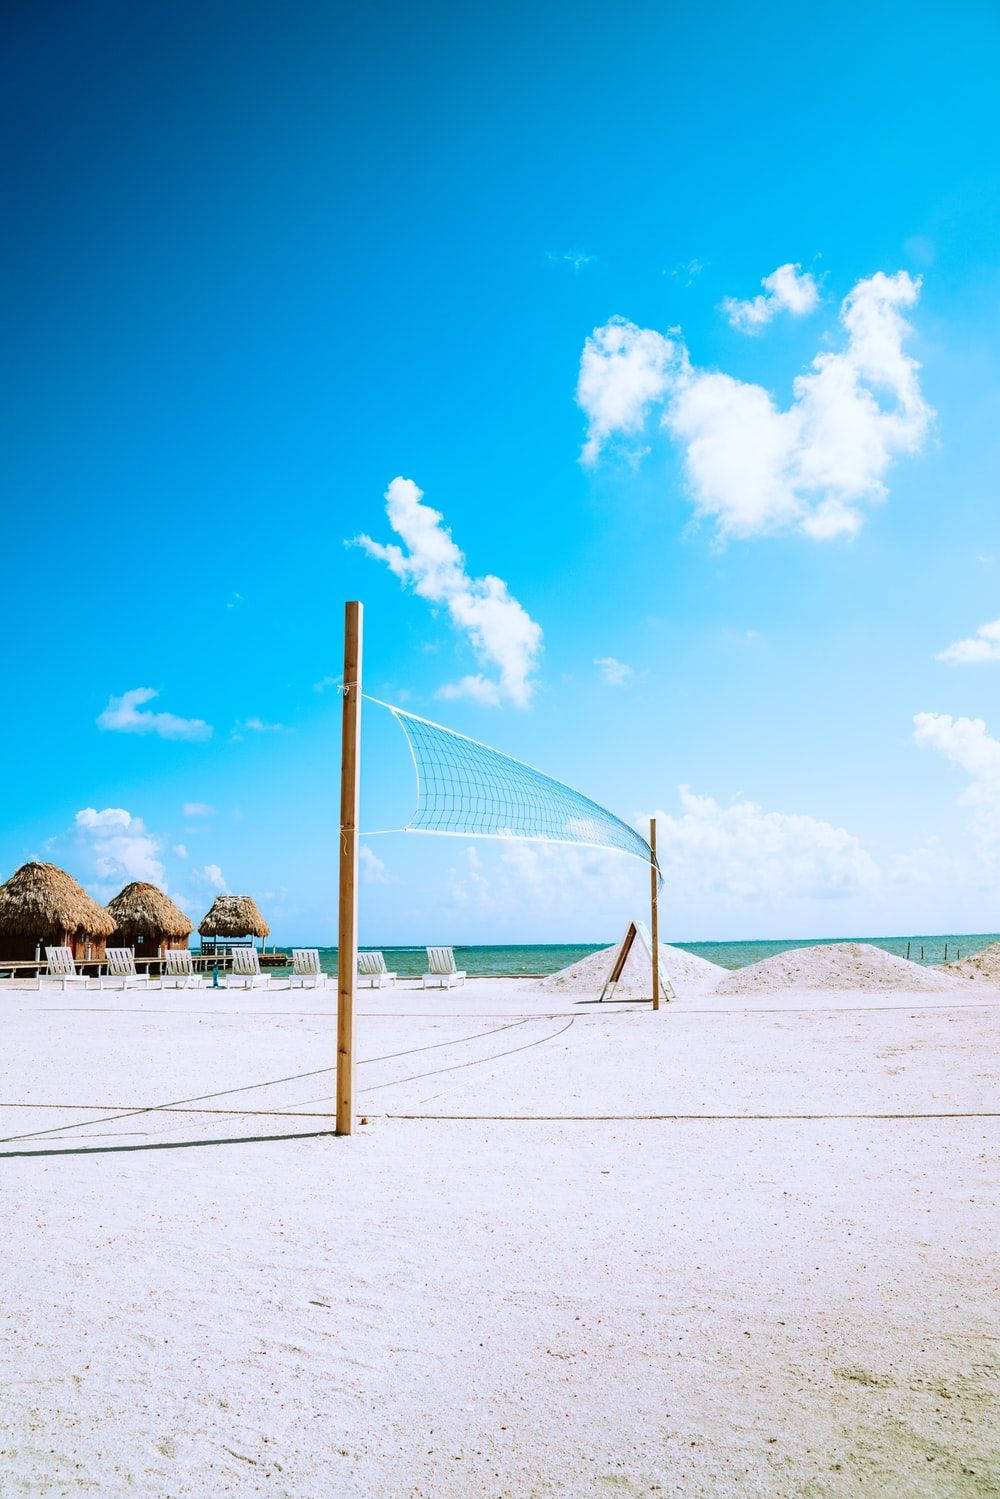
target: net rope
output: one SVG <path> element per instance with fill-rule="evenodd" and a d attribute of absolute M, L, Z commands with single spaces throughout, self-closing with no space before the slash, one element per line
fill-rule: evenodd
<path fill-rule="evenodd" d="M 399 725 L 409 746 L 417 778 L 417 808 L 404 828 L 395 831 L 444 835 L 529 840 L 616 850 L 653 863 L 650 844 L 632 827 L 593 800 L 515 758 L 450 729 L 364 694 L 365 699 L 388 710 Z"/>

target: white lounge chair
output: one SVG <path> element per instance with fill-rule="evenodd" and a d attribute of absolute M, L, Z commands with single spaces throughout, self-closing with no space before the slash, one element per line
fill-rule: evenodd
<path fill-rule="evenodd" d="M 133 948 L 106 948 L 107 972 L 99 976 L 99 985 L 100 989 L 118 987 L 123 988 L 135 986 L 149 986 L 150 976 L 148 972 L 139 975 L 136 969 Z"/>
<path fill-rule="evenodd" d="M 292 949 L 293 970 L 289 980 L 289 987 L 300 986 L 304 988 L 308 985 L 315 987 L 325 985 L 328 980 L 320 965 L 318 949 Z"/>
<path fill-rule="evenodd" d="M 449 988 L 455 985 L 463 985 L 466 978 L 466 971 L 456 969 L 453 949 L 449 947 L 427 947 L 427 955 L 429 972 L 423 975 L 423 987 L 438 986 Z"/>
<path fill-rule="evenodd" d="M 380 988 L 386 985 L 394 986 L 397 976 L 396 972 L 388 972 L 382 950 L 358 952 L 358 976 L 359 984 Z"/>
<path fill-rule="evenodd" d="M 89 981 L 86 975 L 78 974 L 76 970 L 71 947 L 52 947 L 46 946 L 46 973 L 39 975 L 40 983 L 59 982 L 64 992 L 68 984 L 77 983 L 87 987 Z"/>
<path fill-rule="evenodd" d="M 226 987 L 268 987 L 271 977 L 262 973 L 260 966 L 258 953 L 256 947 L 233 947 L 232 952 L 232 967 L 225 977 Z"/>
<path fill-rule="evenodd" d="M 183 987 L 198 986 L 201 977 L 194 971 L 192 951 L 188 948 L 181 949 L 166 949 L 164 956 L 164 969 L 161 981 L 161 987 Z"/>

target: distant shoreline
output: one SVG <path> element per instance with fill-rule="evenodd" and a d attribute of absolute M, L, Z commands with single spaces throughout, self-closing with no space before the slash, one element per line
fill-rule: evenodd
<path fill-rule="evenodd" d="M 734 970 L 791 949 L 845 942 L 868 943 L 900 957 L 930 966 L 971 956 L 1000 939 L 1000 933 L 939 933 L 881 937 L 855 936 L 792 939 L 754 939 L 739 941 L 677 941 L 669 944 Z M 461 966 L 474 976 L 489 977 L 544 976 L 555 972 L 618 941 L 614 939 L 579 943 L 465 944 L 456 941 L 451 944 L 462 959 Z M 423 946 L 383 944 L 362 941 L 361 948 L 379 948 L 394 959 L 389 966 L 407 978 L 424 972 L 426 951 Z M 333 973 L 336 967 L 336 947 L 318 945 L 323 971 Z M 268 941 L 268 950 L 291 952 L 292 946 L 317 946 L 313 943 Z M 429 940 L 439 940 L 441 933 L 432 933 Z"/>

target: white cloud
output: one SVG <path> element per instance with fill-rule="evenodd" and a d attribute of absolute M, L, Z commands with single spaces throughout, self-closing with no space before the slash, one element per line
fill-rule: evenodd
<path fill-rule="evenodd" d="M 786 263 L 760 281 L 766 292 L 746 301 L 727 296 L 720 306 L 731 326 L 743 332 L 752 333 L 760 330 L 783 309 L 798 317 L 814 311 L 819 302 L 819 290 L 813 277 L 809 272 L 803 273 L 799 264 Z"/>
<path fill-rule="evenodd" d="M 342 680 L 342 676 L 326 675 L 313 684 L 313 690 L 318 693 L 322 693 L 331 687 L 340 687 Z"/>
<path fill-rule="evenodd" d="M 914 715 L 914 740 L 920 746 L 936 750 L 968 775 L 968 784 L 959 797 L 959 804 L 970 808 L 972 830 L 983 846 L 992 851 L 1000 850 L 1000 742 L 990 734 L 984 720 L 925 712 Z"/>
<path fill-rule="evenodd" d="M 936 654 L 935 659 L 952 664 L 967 664 L 1000 661 L 1000 618 L 983 624 L 978 629 L 975 636 L 958 640 Z"/>
<path fill-rule="evenodd" d="M 551 262 L 562 264 L 568 264 L 577 273 L 589 265 L 595 263 L 598 257 L 579 251 L 556 252 L 550 251 L 546 258 Z"/>
<path fill-rule="evenodd" d="M 673 342 L 654 330 L 642 329 L 622 317 L 613 317 L 607 324 L 595 330 L 586 342 L 582 353 L 576 398 L 588 417 L 588 436 L 581 455 L 583 463 L 594 464 L 609 439 L 616 434 L 632 435 L 641 431 L 654 404 L 662 401 L 676 372 L 678 349 Z"/>
<path fill-rule="evenodd" d="M 806 815 L 771 812 L 750 801 L 735 801 L 725 806 L 682 785 L 679 789 L 682 812 L 679 818 L 662 811 L 655 812 L 661 861 L 671 889 L 683 892 L 685 902 L 699 895 L 738 904 L 773 904 L 782 900 L 847 898 L 875 885 L 879 877 L 876 862 L 853 833 Z M 635 821 L 645 834 L 648 816 Z"/>
<path fill-rule="evenodd" d="M 389 873 L 384 862 L 368 845 L 362 844 L 359 849 L 359 858 L 362 882 L 367 885 L 386 885 L 397 882 Z"/>
<path fill-rule="evenodd" d="M 924 712 L 914 715 L 914 739 L 920 745 L 932 747 L 945 754 L 949 760 L 963 769 L 975 780 L 995 782 L 1000 786 L 1000 742 L 991 736 L 983 719 L 954 718 L 950 715 Z"/>
<path fill-rule="evenodd" d="M 443 522 L 443 514 L 422 503 L 423 493 L 413 481 L 397 476 L 386 491 L 388 519 L 405 544 L 406 550 L 393 543 L 383 545 L 362 534 L 355 541 L 371 556 L 384 561 L 396 576 L 428 602 L 446 605 L 453 624 L 465 632 L 479 660 L 498 669 L 499 681 L 493 684 L 499 697 L 525 707 L 532 695 L 534 673 L 542 645 L 542 631 L 500 578 L 490 575 L 472 578 L 466 570 L 466 559 Z M 484 679 L 468 678 L 458 685 L 464 695 L 470 695 L 469 683 Z M 486 701 L 483 688 L 476 688 L 480 701 Z"/>
<path fill-rule="evenodd" d="M 190 854 L 185 844 L 179 843 L 172 846 L 172 851 L 176 857 L 183 859 L 187 859 Z"/>
<path fill-rule="evenodd" d="M 215 809 L 210 805 L 205 803 L 192 801 L 184 803 L 182 808 L 184 816 L 189 818 L 194 817 L 203 817 L 212 815 Z"/>
<path fill-rule="evenodd" d="M 89 807 L 76 812 L 74 826 L 88 853 L 96 877 L 109 885 L 104 898 L 110 898 L 122 885 L 135 881 L 145 881 L 166 889 L 165 871 L 160 858 L 160 843 L 146 828 L 141 818 L 132 816 L 125 808 L 108 808 L 101 810 Z"/>
<path fill-rule="evenodd" d="M 457 682 L 443 685 L 435 692 L 435 698 L 448 701 L 466 698 L 486 706 L 499 706 L 501 702 L 500 690 L 496 683 L 480 674 L 465 676 Z"/>
<path fill-rule="evenodd" d="M 448 869 L 447 882 L 451 903 L 460 909 L 489 904 L 492 892 L 490 879 L 483 871 L 481 855 L 473 844 L 463 849 L 461 866 Z"/>
<path fill-rule="evenodd" d="M 107 706 L 97 719 L 98 726 L 104 730 L 127 733 L 154 734 L 166 739 L 204 740 L 212 735 L 212 726 L 201 719 L 186 719 L 170 713 L 141 711 L 142 705 L 151 701 L 159 695 L 157 690 L 150 688 L 136 688 L 126 692 L 119 697 L 111 697 Z"/>
<path fill-rule="evenodd" d="M 687 261 L 667 270 L 664 270 L 663 274 L 668 274 L 674 279 L 679 280 L 686 289 L 692 286 L 695 280 L 705 269 L 708 263 L 696 258 Z"/>
<path fill-rule="evenodd" d="M 856 533 L 864 521 L 862 506 L 886 497 L 885 474 L 898 457 L 919 452 L 933 414 L 920 393 L 917 363 L 902 348 L 910 328 L 900 311 L 916 303 L 921 283 L 902 271 L 891 277 L 880 272 L 857 283 L 839 308 L 846 339 L 842 351 L 818 353 L 809 370 L 794 381 L 792 404 L 781 410 L 764 387 L 691 365 L 684 345 L 616 318 L 588 338 L 582 355 L 578 399 L 590 421 L 582 458 L 591 463 L 612 437 L 641 435 L 653 406 L 661 407 L 660 425 L 683 448 L 688 485 L 697 514 L 713 519 L 721 536 L 743 537 L 792 527 L 819 541 Z"/>
<path fill-rule="evenodd" d="M 286 731 L 286 725 L 280 722 L 265 722 L 258 716 L 253 716 L 242 721 L 238 721 L 234 729 L 234 735 L 240 728 L 253 733 L 281 733 Z"/>
<path fill-rule="evenodd" d="M 460 911 L 481 913 L 493 919 L 531 913 L 532 920 L 542 914 L 549 918 L 568 918 L 578 924 L 587 910 L 599 913 L 597 920 L 607 919 L 608 910 L 620 905 L 624 912 L 633 901 L 637 885 L 648 890 L 648 876 L 636 861 L 610 851 L 567 845 L 552 845 L 512 839 L 491 847 L 488 862 L 473 844 L 463 849 L 459 863 L 448 870 L 447 885 L 451 904 Z"/>
<path fill-rule="evenodd" d="M 598 667 L 601 677 L 606 684 L 612 686 L 621 686 L 634 676 L 634 668 L 609 656 L 601 658 L 595 658 L 594 665 Z"/>
<path fill-rule="evenodd" d="M 218 893 L 228 893 L 228 886 L 220 867 L 216 864 L 206 864 L 201 870 L 196 872 L 195 877 L 199 882 Z"/>

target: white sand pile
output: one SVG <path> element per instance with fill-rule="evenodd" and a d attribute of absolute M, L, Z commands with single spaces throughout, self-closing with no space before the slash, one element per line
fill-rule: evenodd
<path fill-rule="evenodd" d="M 886 952 L 872 944 L 847 942 L 792 949 L 730 973 L 717 985 L 718 994 L 750 994 L 779 991 L 791 988 L 870 991 L 891 990 L 913 992 L 954 991 L 958 980 L 936 969 L 924 967 Z"/>
<path fill-rule="evenodd" d="M 620 945 L 616 944 L 593 954 L 542 980 L 541 988 L 599 997 Z M 727 970 L 684 950 L 660 943 L 662 971 L 669 977 L 677 993 L 705 992 L 714 988 L 718 980 Z M 651 994 L 651 963 L 645 947 L 637 940 L 634 944 L 616 992 L 619 997 L 649 998 Z"/>
<path fill-rule="evenodd" d="M 973 956 L 940 967 L 939 971 L 945 974 L 989 984 L 1000 987 L 1000 942 L 992 944 Z"/>

